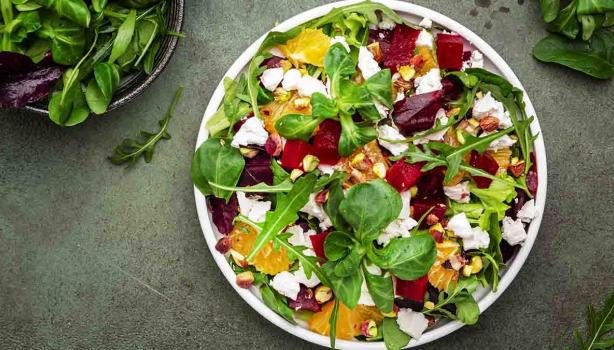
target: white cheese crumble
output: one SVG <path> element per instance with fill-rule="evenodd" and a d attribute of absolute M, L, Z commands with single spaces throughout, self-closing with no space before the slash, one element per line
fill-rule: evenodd
<path fill-rule="evenodd" d="M 424 17 L 418 25 L 424 28 L 430 29 L 431 28 L 433 23 L 431 19 L 427 17 Z"/>
<path fill-rule="evenodd" d="M 406 96 L 403 92 L 399 91 L 396 96 L 394 102 L 397 102 L 403 100 Z"/>
<path fill-rule="evenodd" d="M 303 266 L 301 265 L 298 270 L 293 273 L 297 281 L 302 284 L 309 288 L 312 288 L 320 284 L 320 280 L 312 270 L 311 278 L 307 278 Z"/>
<path fill-rule="evenodd" d="M 473 235 L 473 231 L 464 211 L 453 216 L 448 222 L 447 228 L 455 233 L 456 236 L 463 238 L 471 238 Z"/>
<path fill-rule="evenodd" d="M 399 326 L 400 330 L 411 336 L 411 337 L 415 339 L 419 339 L 428 326 L 428 321 L 424 315 L 420 312 L 416 312 L 410 309 L 403 308 L 399 310 L 397 318 L 397 323 Z"/>
<path fill-rule="evenodd" d="M 396 24 L 394 21 L 387 16 L 383 14 L 382 19 L 379 23 L 378 26 L 379 29 L 390 30 L 395 28 Z"/>
<path fill-rule="evenodd" d="M 319 164 L 318 167 L 319 170 L 325 175 L 332 175 L 336 169 L 335 166 L 323 164 Z"/>
<path fill-rule="evenodd" d="M 410 191 L 405 191 L 400 194 L 402 202 L 402 208 L 397 219 L 390 223 L 377 238 L 378 243 L 385 246 L 394 238 L 399 237 L 409 237 L 411 229 L 412 229 L 419 223 L 410 217 L 410 203 L 411 195 Z"/>
<path fill-rule="evenodd" d="M 373 101 L 373 103 L 381 117 L 385 119 L 388 115 L 389 109 L 378 101 Z"/>
<path fill-rule="evenodd" d="M 284 90 L 289 91 L 298 89 L 301 79 L 302 76 L 301 72 L 297 69 L 293 68 L 289 70 L 288 70 L 284 75 L 282 83 L 282 86 Z"/>
<path fill-rule="evenodd" d="M 264 222 L 266 218 L 266 214 L 271 208 L 271 201 L 260 201 L 261 197 L 257 196 L 253 196 L 250 198 L 246 197 L 245 193 L 241 191 L 236 191 L 237 197 L 241 214 L 247 217 L 252 221 L 258 223 Z"/>
<path fill-rule="evenodd" d="M 369 79 L 369 78 L 377 73 L 381 70 L 378 63 L 375 60 L 373 55 L 366 47 L 362 46 L 359 49 L 358 63 L 358 67 L 361 71 L 362 74 L 365 79 Z"/>
<path fill-rule="evenodd" d="M 513 220 L 512 218 L 506 216 L 502 222 L 502 236 L 511 246 L 516 245 L 522 242 L 527 238 L 527 234 L 524 228 L 524 225 L 520 219 Z"/>
<path fill-rule="evenodd" d="M 366 285 L 366 281 L 363 277 L 363 282 L 361 286 L 361 292 L 360 297 L 357 303 L 357 304 L 362 305 L 371 306 L 375 306 L 375 303 L 371 295 L 368 290 L 367 283 Z"/>
<path fill-rule="evenodd" d="M 498 101 L 492 96 L 491 92 L 487 92 L 483 97 L 475 100 L 472 110 L 472 115 L 475 119 L 480 120 L 485 117 L 489 116 L 496 117 L 499 121 L 499 128 L 504 129 L 509 127 L 513 125 L 510 116 L 509 111 L 505 111 L 504 105 L 499 101 Z"/>
<path fill-rule="evenodd" d="M 318 92 L 323 94 L 328 95 L 327 89 L 323 82 L 316 78 L 312 77 L 308 75 L 302 77 L 300 82 L 298 86 L 298 92 L 301 97 L 311 97 L 314 93 Z"/>
<path fill-rule="evenodd" d="M 408 143 L 392 143 L 381 139 L 398 140 L 404 140 L 405 138 L 397 129 L 391 126 L 387 125 L 380 125 L 377 130 L 378 130 L 378 141 L 381 146 L 385 148 L 389 151 L 395 156 L 397 156 L 404 152 L 408 149 Z"/>
<path fill-rule="evenodd" d="M 465 181 L 453 186 L 443 186 L 444 194 L 449 198 L 457 202 L 462 203 L 469 203 L 470 200 L 469 181 Z"/>
<path fill-rule="evenodd" d="M 349 46 L 344 36 L 336 36 L 332 38 L 331 39 L 330 44 L 331 46 L 337 43 L 339 43 L 345 48 L 347 52 L 349 52 L 351 51 Z"/>
<path fill-rule="evenodd" d="M 427 129 L 427 131 L 416 134 L 418 136 L 424 134 L 424 136 L 416 139 L 412 142 L 416 145 L 423 144 L 427 143 L 431 141 L 442 141 L 445 135 L 449 128 L 445 128 L 441 130 L 433 133 L 425 134 L 429 132 Z M 440 125 L 444 125 L 448 124 L 449 120 L 444 109 L 440 108 L 436 114 L 436 120 L 439 120 Z"/>
<path fill-rule="evenodd" d="M 267 131 L 265 130 L 263 121 L 255 117 L 251 117 L 246 120 L 243 124 L 239 130 L 234 136 L 230 146 L 237 148 L 241 146 L 256 145 L 260 146 L 264 146 L 269 136 Z"/>
<path fill-rule="evenodd" d="M 463 246 L 464 250 L 470 250 L 475 249 L 488 248 L 490 242 L 490 238 L 489 233 L 476 226 L 473 230 L 473 235 L 468 238 L 463 238 Z"/>
<path fill-rule="evenodd" d="M 283 271 L 275 276 L 270 283 L 271 287 L 281 294 L 293 300 L 296 300 L 299 292 L 300 292 L 300 285 L 296 278 L 291 272 Z"/>
<path fill-rule="evenodd" d="M 432 35 L 429 31 L 425 30 L 422 30 L 419 35 L 416 41 L 416 46 L 421 46 L 433 48 L 433 41 L 434 40 Z"/>
<path fill-rule="evenodd" d="M 489 145 L 488 149 L 490 150 L 497 151 L 497 150 L 505 148 L 510 147 L 516 143 L 516 140 L 512 139 L 509 135 L 502 135 L 502 136 L 492 141 Z M 485 132 L 480 135 L 480 137 L 485 137 L 495 132 L 495 131 L 491 132 Z"/>
<path fill-rule="evenodd" d="M 469 61 L 464 63 L 469 67 L 466 68 L 483 68 L 484 66 L 484 58 L 483 54 L 479 51 L 477 50 L 473 50 Z"/>
<path fill-rule="evenodd" d="M 281 82 L 284 76 L 284 72 L 283 68 L 269 68 L 264 71 L 261 76 L 260 79 L 263 85 L 266 89 L 270 91 L 274 91 L 278 86 Z"/>
<path fill-rule="evenodd" d="M 422 76 L 415 79 L 415 85 L 417 86 L 416 90 L 416 94 L 423 94 L 443 89 L 442 88 L 440 70 L 437 68 L 433 68 L 426 74 Z"/>
<path fill-rule="evenodd" d="M 522 208 L 518 211 L 517 216 L 522 222 L 529 223 L 534 219 L 537 213 L 535 205 L 535 200 L 531 199 L 524 204 Z"/>
<path fill-rule="evenodd" d="M 295 246 L 303 246 L 309 248 L 313 248 L 310 236 L 316 234 L 315 230 L 311 230 L 304 231 L 300 225 L 293 225 L 289 227 L 284 231 L 293 235 L 287 239 L 289 243 Z M 303 253 L 307 252 L 306 249 Z"/>
<path fill-rule="evenodd" d="M 309 197 L 309 201 L 306 204 L 300 211 L 306 213 L 311 216 L 319 220 L 319 225 L 322 230 L 324 230 L 332 226 L 331 220 L 327 214 L 324 210 L 323 207 L 318 204 L 315 200 L 316 193 L 312 193 Z"/>

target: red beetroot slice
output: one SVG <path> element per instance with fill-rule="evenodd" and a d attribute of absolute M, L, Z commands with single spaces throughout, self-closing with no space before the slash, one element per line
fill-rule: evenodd
<path fill-rule="evenodd" d="M 429 209 L 433 208 L 429 213 L 438 217 L 441 222 L 445 217 L 445 213 L 448 207 L 443 203 L 445 202 L 434 199 L 427 199 L 425 200 L 412 200 L 411 205 L 411 217 L 416 221 L 420 219 Z M 424 220 L 419 227 L 423 229 L 429 226 L 426 222 L 426 220 Z"/>
<path fill-rule="evenodd" d="M 436 38 L 437 48 L 437 55 L 439 67 L 443 69 L 454 70 L 461 70 L 463 63 L 463 48 L 464 46 L 462 36 L 454 34 L 439 33 Z"/>
<path fill-rule="evenodd" d="M 419 35 L 420 31 L 409 27 L 405 25 L 396 25 L 393 35 L 390 47 L 384 60 L 384 65 L 386 68 L 390 68 L 393 73 L 396 72 L 398 67 L 404 65 L 408 65 L 412 56 L 414 50 L 416 46 L 416 41 Z"/>
<path fill-rule="evenodd" d="M 297 296 L 297 300 L 288 299 L 289 301 L 288 305 L 296 311 L 301 310 L 306 310 L 314 312 L 318 312 L 321 310 L 321 306 L 316 302 L 315 295 L 313 290 L 301 284 L 300 286 L 300 290 Z"/>
<path fill-rule="evenodd" d="M 320 258 L 327 260 L 327 259 L 324 252 L 324 242 L 330 231 L 327 230 L 320 233 L 319 234 L 311 235 L 309 237 L 312 243 L 313 249 L 316 255 Z"/>
<path fill-rule="evenodd" d="M 532 195 L 535 196 L 537 192 L 538 185 L 537 168 L 537 164 L 534 152 L 531 152 L 530 157 L 532 164 L 532 165 L 528 172 L 527 171 L 526 182 L 527 186 Z"/>
<path fill-rule="evenodd" d="M 496 161 L 490 154 L 486 153 L 480 154 L 476 151 L 472 151 L 470 161 L 471 166 L 485 171 L 492 175 L 495 175 L 499 167 Z M 488 188 L 493 180 L 485 177 L 475 176 L 473 178 L 475 181 L 478 188 Z"/>
<path fill-rule="evenodd" d="M 321 164 L 334 165 L 339 161 L 340 157 L 338 151 L 338 147 L 341 131 L 341 127 L 340 123 L 334 120 L 327 120 L 321 123 L 318 130 L 312 138 L 312 145 L 310 153 L 319 158 Z"/>
<path fill-rule="evenodd" d="M 309 150 L 309 144 L 302 140 L 287 140 L 284 147 L 282 154 L 281 160 L 281 164 L 284 169 L 289 170 L 298 169 L 302 167 L 302 161 L 304 157 L 308 154 Z"/>
<path fill-rule="evenodd" d="M 283 58 L 277 56 L 273 56 L 268 59 L 265 60 L 262 65 L 266 66 L 268 68 L 276 68 L 281 67 L 281 60 L 282 62 Z"/>
<path fill-rule="evenodd" d="M 389 184 L 400 192 L 402 192 L 408 189 L 416 183 L 422 174 L 421 169 L 424 163 L 407 164 L 404 157 L 393 164 L 389 169 L 386 174 L 386 180 Z"/>
<path fill-rule="evenodd" d="M 386 57 L 391 45 L 393 33 L 393 31 L 391 30 L 375 29 L 370 29 L 369 31 L 368 44 L 375 42 L 379 43 L 381 53 L 384 58 Z"/>
<path fill-rule="evenodd" d="M 273 185 L 273 175 L 271 167 L 271 162 L 272 160 L 270 155 L 264 152 L 259 152 L 254 158 L 245 158 L 245 166 L 238 183 L 239 186 L 251 186 L 263 182 L 269 185 Z"/>
<path fill-rule="evenodd" d="M 409 281 L 403 280 L 397 278 L 396 289 L 396 294 L 401 296 L 405 299 L 407 299 L 418 302 L 423 302 L 425 294 L 427 290 L 428 278 L 428 274 L 418 279 Z"/>
<path fill-rule="evenodd" d="M 235 193 L 234 192 L 227 204 L 224 199 L 217 198 L 212 196 L 210 199 L 210 206 L 212 214 L 212 219 L 219 232 L 223 234 L 227 234 L 231 232 L 233 227 L 233 222 L 234 218 L 238 215 L 239 211 L 238 201 Z"/>
<path fill-rule="evenodd" d="M 423 175 L 419 180 L 417 184 L 418 190 L 417 194 L 416 199 L 428 199 L 426 198 L 436 199 L 445 202 L 445 195 L 443 191 L 443 180 L 445 176 L 446 167 L 438 167 L 423 174 Z"/>
<path fill-rule="evenodd" d="M 444 100 L 449 101 L 457 100 L 459 98 L 462 91 L 462 86 L 450 77 L 450 76 L 442 78 L 442 86 L 443 96 Z"/>
<path fill-rule="evenodd" d="M 441 90 L 407 97 L 402 100 L 394 103 L 393 119 L 402 134 L 406 136 L 410 136 L 415 132 L 427 130 L 433 127 L 436 117 L 436 113 L 442 106 L 442 100 L 443 94 Z"/>

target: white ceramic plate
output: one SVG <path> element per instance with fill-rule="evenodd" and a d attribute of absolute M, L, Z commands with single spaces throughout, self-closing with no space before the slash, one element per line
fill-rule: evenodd
<path fill-rule="evenodd" d="M 299 325 L 292 325 L 265 305 L 262 301 L 256 288 L 250 290 L 239 288 L 235 282 L 236 276 L 224 256 L 215 250 L 216 243 L 221 236 L 212 223 L 205 197 L 194 187 L 197 211 L 205 239 L 216 262 L 230 284 L 247 303 L 264 317 L 282 329 L 305 340 L 324 346 L 329 346 L 329 338 L 312 332 Z M 534 144 L 538 171 L 539 187 L 535 198 L 538 215 L 529 226 L 527 239 L 515 256 L 509 263 L 509 267 L 503 272 L 497 292 L 493 293 L 488 289 L 480 289 L 475 292 L 474 296 L 479 305 L 480 311 L 484 312 L 507 288 L 515 277 L 524 263 L 536 239 L 545 202 L 547 181 L 546 155 L 538 121 L 536 117 L 531 126 L 532 132 L 540 135 Z M 450 18 L 432 10 L 416 5 L 398 1 L 376 1 L 383 3 L 404 17 L 417 24 L 424 17 L 430 18 L 436 24 L 462 35 L 466 42 L 483 53 L 485 58 L 485 69 L 504 75 L 515 87 L 523 89 L 521 83 L 508 65 L 491 46 L 470 30 Z M 310 20 L 325 15 L 333 8 L 347 5 L 361 1 L 351 0 L 332 3 L 309 10 L 287 20 L 271 30 L 278 31 L 285 31 Z M 460 328 L 464 325 L 456 320 L 442 324 L 424 333 L 419 340 L 412 340 L 407 347 L 414 347 L 438 339 Z M 197 147 L 208 138 L 205 122 L 214 114 L 222 102 L 224 91 L 222 80 L 220 81 L 208 105 L 201 124 L 196 146 Z M 246 68 L 266 34 L 248 48 L 232 65 L 225 75 L 234 79 Z M 361 349 L 385 349 L 383 342 L 366 342 L 337 340 L 337 348 L 342 349 L 363 350 Z M 528 115 L 535 116 L 535 111 L 526 93 L 524 98 Z"/>

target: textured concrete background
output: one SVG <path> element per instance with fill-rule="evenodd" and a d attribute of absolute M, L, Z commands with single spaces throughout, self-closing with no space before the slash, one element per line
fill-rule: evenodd
<path fill-rule="evenodd" d="M 318 348 L 278 329 L 254 311 L 233 292 L 213 261 L 203 239 L 195 210 L 189 167 L 201 117 L 216 84 L 240 52 L 276 22 L 325 2 L 316 0 L 278 0 L 206 1 L 190 0 L 186 9 L 185 37 L 171 63 L 155 84 L 131 105 L 104 116 L 92 118 L 78 127 L 63 129 L 38 116 L 22 112 L 0 112 L 0 349 L 243 349 L 247 348 L 312 349 Z M 600 302 L 612 285 L 613 217 L 611 213 L 613 141 L 612 83 L 597 81 L 557 67 L 540 64 L 531 58 L 530 49 L 544 34 L 536 0 L 421 0 L 415 2 L 446 14 L 478 33 L 502 55 L 522 81 L 536 107 L 544 133 L 550 170 L 547 207 L 539 236 L 523 269 L 505 294 L 482 315 L 479 323 L 422 348 L 486 349 L 559 349 L 571 342 L 571 329 L 584 323 L 584 308 L 588 302 Z M 134 137 L 140 129 L 155 130 L 175 90 L 182 83 L 187 89 L 169 128 L 174 139 L 159 143 L 152 164 L 139 163 L 130 169 L 113 166 L 105 158 L 124 137 Z"/>

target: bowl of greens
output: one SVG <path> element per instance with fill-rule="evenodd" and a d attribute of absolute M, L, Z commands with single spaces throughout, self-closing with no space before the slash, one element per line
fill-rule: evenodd
<path fill-rule="evenodd" d="M 22 108 L 48 116 L 55 123 L 62 126 L 72 126 L 83 122 L 91 115 L 100 115 L 130 102 L 150 85 L 165 68 L 176 48 L 183 21 L 184 0 L 121 0 L 117 1 L 97 0 L 88 1 L 80 0 L 53 1 L 49 0 L 0 0 L 1 15 L 0 34 L 0 108 Z"/>

